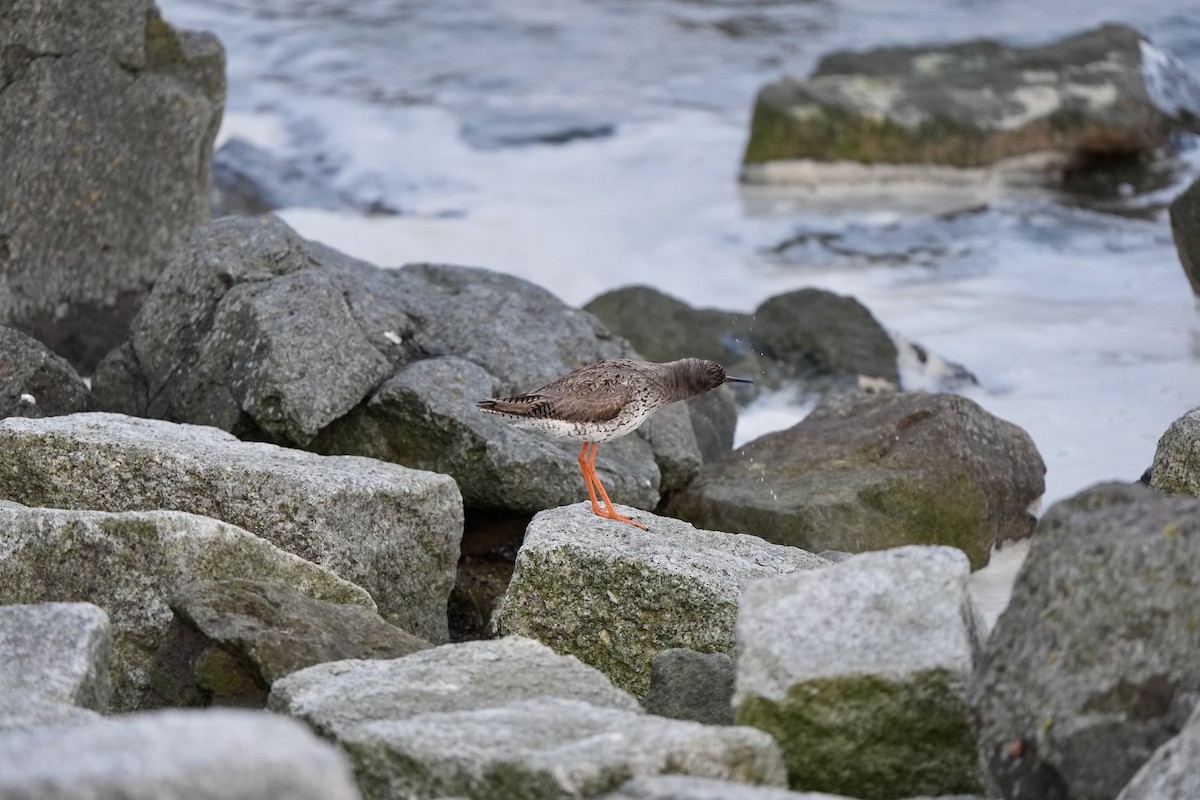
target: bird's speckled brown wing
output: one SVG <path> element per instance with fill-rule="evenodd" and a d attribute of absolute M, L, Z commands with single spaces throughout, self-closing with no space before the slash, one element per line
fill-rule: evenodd
<path fill-rule="evenodd" d="M 479 407 L 484 410 L 525 418 L 552 418 L 568 422 L 601 422 L 613 419 L 626 407 L 632 395 L 632 388 L 626 375 L 612 369 L 613 361 L 588 366 L 566 375 L 541 388 L 525 394 L 479 402 Z M 602 364 L 609 365 L 607 370 L 595 369 Z"/>

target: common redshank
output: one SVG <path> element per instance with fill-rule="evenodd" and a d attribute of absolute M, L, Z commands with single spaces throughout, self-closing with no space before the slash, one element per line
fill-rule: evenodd
<path fill-rule="evenodd" d="M 646 526 L 618 513 L 596 473 L 595 462 L 598 444 L 629 433 L 637 428 L 659 407 L 702 394 L 729 382 L 752 383 L 750 379 L 727 377 L 724 368 L 714 362 L 692 357 L 666 363 L 655 363 L 626 359 L 613 359 L 590 364 L 565 375 L 542 387 L 516 396 L 479 401 L 476 406 L 483 411 L 499 415 L 518 427 L 543 431 L 556 438 L 567 438 L 583 442 L 578 459 L 594 514 L 646 530 Z"/>

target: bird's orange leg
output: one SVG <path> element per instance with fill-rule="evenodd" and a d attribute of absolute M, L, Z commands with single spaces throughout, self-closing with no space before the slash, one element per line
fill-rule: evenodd
<path fill-rule="evenodd" d="M 646 526 L 634 521 L 630 518 L 620 515 L 616 510 L 601 482 L 595 470 L 595 461 L 598 444 L 594 442 L 587 461 L 588 470 L 591 480 L 594 484 L 605 504 L 607 513 L 594 512 L 604 517 L 631 525 L 645 531 L 649 530 Z"/>
<path fill-rule="evenodd" d="M 597 500 L 597 496 L 589 472 L 589 464 L 587 458 L 588 446 L 594 443 L 584 442 L 579 455 L 578 460 L 589 494 L 591 501 L 593 513 L 598 516 L 606 516 L 602 512 Z"/>

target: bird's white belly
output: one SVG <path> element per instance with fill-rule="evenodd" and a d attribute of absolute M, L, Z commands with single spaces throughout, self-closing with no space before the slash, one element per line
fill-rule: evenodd
<path fill-rule="evenodd" d="M 514 426 L 525 429 L 538 430 L 556 438 L 565 438 L 578 441 L 597 442 L 605 442 L 631 432 L 640 426 L 653 412 L 655 408 L 645 408 L 633 413 L 622 413 L 612 420 L 597 422 L 571 422 L 562 420 L 545 418 L 507 418 Z"/>

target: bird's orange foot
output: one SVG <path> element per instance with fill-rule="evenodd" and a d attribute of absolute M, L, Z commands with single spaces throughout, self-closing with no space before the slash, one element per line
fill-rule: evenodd
<path fill-rule="evenodd" d="M 637 527 L 644 531 L 648 531 L 648 527 L 634 521 L 630 518 L 620 515 L 616 510 L 597 474 L 595 468 L 595 460 L 598 444 L 585 442 L 582 447 L 578 459 L 589 494 L 592 507 L 592 511 L 595 515 Z M 598 501 L 598 496 L 602 503 Z"/>
<path fill-rule="evenodd" d="M 631 518 L 619 514 L 613 507 L 610 506 L 599 511 L 593 508 L 593 512 L 604 518 L 624 523 L 639 528 L 644 531 L 648 531 L 648 527 L 631 519 Z"/>

